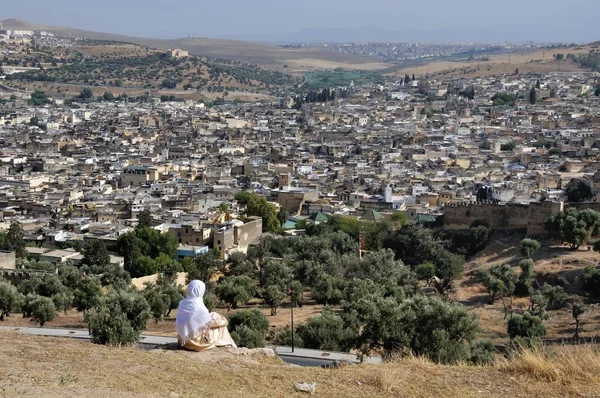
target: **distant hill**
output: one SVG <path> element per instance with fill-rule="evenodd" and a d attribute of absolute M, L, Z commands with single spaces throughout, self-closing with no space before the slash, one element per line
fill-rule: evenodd
<path fill-rule="evenodd" d="M 305 29 L 289 34 L 278 34 L 258 36 L 246 36 L 247 40 L 272 43 L 337 43 L 360 42 L 418 42 L 439 43 L 444 42 L 467 43 L 471 42 L 482 43 L 520 42 L 532 40 L 538 42 L 587 42 L 593 40 L 598 36 L 592 31 L 584 32 L 558 27 L 554 28 L 550 31 L 541 31 L 534 34 L 527 34 L 519 30 L 481 29 L 460 27 L 449 29 L 434 28 L 389 30 L 374 26 L 366 26 L 362 27 L 336 28 Z"/>
<path fill-rule="evenodd" d="M 291 72 L 299 72 L 319 68 L 378 69 L 388 67 L 375 58 L 344 54 L 316 49 L 294 49 L 284 48 L 273 45 L 235 40 L 199 38 L 163 39 L 152 39 L 126 36 L 109 33 L 97 32 L 36 24 L 15 19 L 7 19 L 2 21 L 5 29 L 45 30 L 61 37 L 71 37 L 128 42 L 162 50 L 173 48 L 179 48 L 189 51 L 190 54 L 227 59 L 264 65 L 287 64 Z"/>

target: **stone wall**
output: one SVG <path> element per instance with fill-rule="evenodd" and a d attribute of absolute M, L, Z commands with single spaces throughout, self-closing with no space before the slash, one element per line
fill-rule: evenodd
<path fill-rule="evenodd" d="M 557 213 L 563 209 L 563 202 L 552 202 L 549 201 L 540 203 L 534 202 L 527 204 L 516 204 L 512 203 L 500 204 L 489 202 L 465 203 L 447 203 L 444 209 L 444 229 L 465 229 L 470 227 L 476 220 L 484 223 L 496 230 L 513 230 L 526 231 L 528 235 L 535 236 L 544 234 L 544 224 L 547 218 Z"/>
<path fill-rule="evenodd" d="M 246 247 L 257 239 L 261 237 L 262 233 L 262 218 L 256 217 L 251 221 L 247 222 L 243 225 L 234 228 L 234 239 L 235 243 L 240 247 Z"/>

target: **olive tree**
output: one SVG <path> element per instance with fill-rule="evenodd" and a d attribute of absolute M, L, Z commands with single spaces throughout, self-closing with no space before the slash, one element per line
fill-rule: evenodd
<path fill-rule="evenodd" d="M 540 242 L 536 240 L 532 239 L 526 239 L 528 238 L 524 239 L 520 242 L 520 251 L 524 258 L 531 258 L 536 251 L 539 250 L 540 246 Z"/>
<path fill-rule="evenodd" d="M 222 278 L 217 285 L 216 292 L 218 298 L 225 303 L 229 304 L 228 310 L 232 308 L 236 310 L 238 303 L 245 304 L 253 297 L 255 291 L 251 278 L 247 276 L 241 275 L 239 276 L 233 276 Z"/>
<path fill-rule="evenodd" d="M 11 311 L 20 311 L 20 307 L 22 303 L 22 296 L 17 289 L 17 288 L 8 282 L 4 281 L 0 281 L 0 321 L 4 321 L 5 316 L 10 314 Z"/>
<path fill-rule="evenodd" d="M 573 304 L 572 311 L 572 315 L 576 322 L 575 337 L 576 340 L 579 340 L 580 334 L 580 317 L 585 313 L 586 309 L 586 307 L 584 303 L 580 302 L 576 302 Z"/>
<path fill-rule="evenodd" d="M 47 297 L 40 296 L 31 303 L 32 314 L 32 318 L 38 322 L 43 327 L 45 323 L 51 321 L 55 319 L 57 315 L 57 311 L 54 303 L 51 298 Z"/>
<path fill-rule="evenodd" d="M 145 299 L 140 293 L 124 290 L 113 290 L 106 295 L 99 298 L 87 312 L 84 318 L 89 327 L 93 342 L 99 344 L 115 345 L 130 344 L 137 342 L 142 331 L 145 330 L 148 321 L 151 317 L 150 307 Z"/>

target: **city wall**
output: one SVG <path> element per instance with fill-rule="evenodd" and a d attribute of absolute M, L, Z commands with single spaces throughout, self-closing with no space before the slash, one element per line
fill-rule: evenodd
<path fill-rule="evenodd" d="M 557 213 L 563 209 L 563 202 L 552 202 L 548 201 L 539 203 L 535 202 L 528 204 L 518 204 L 512 203 L 500 204 L 484 201 L 485 202 L 467 203 L 447 203 L 444 209 L 444 229 L 452 230 L 469 228 L 476 221 L 482 222 L 488 225 L 495 230 L 516 230 L 524 232 L 531 236 L 538 236 L 544 234 L 544 223 L 548 217 Z"/>

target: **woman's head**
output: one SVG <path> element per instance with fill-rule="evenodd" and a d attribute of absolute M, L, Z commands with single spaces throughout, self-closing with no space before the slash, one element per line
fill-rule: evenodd
<path fill-rule="evenodd" d="M 202 281 L 198 280 L 195 280 L 191 281 L 188 287 L 188 297 L 193 298 L 202 298 L 205 292 L 205 285 Z"/>

